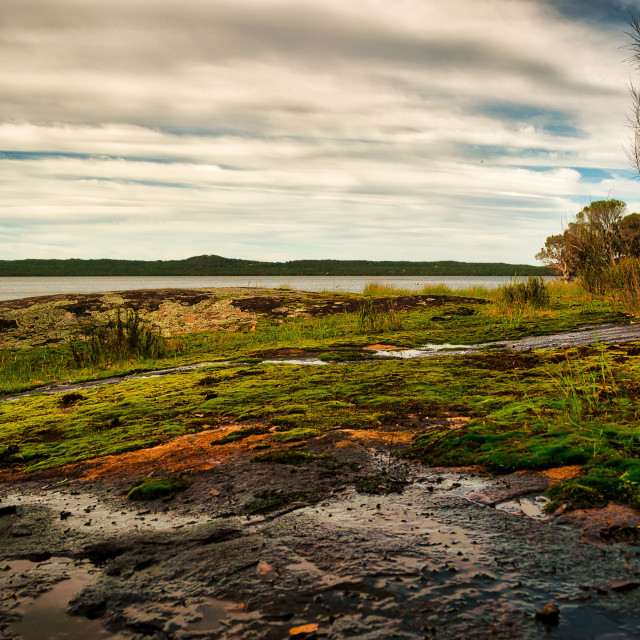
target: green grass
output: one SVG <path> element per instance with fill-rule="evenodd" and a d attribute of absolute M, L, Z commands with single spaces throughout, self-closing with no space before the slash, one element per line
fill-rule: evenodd
<path fill-rule="evenodd" d="M 282 323 L 262 318 L 254 332 L 205 333 L 182 336 L 170 356 L 75 369 L 69 345 L 7 350 L 0 353 L 3 390 L 16 390 L 44 381 L 76 376 L 87 379 L 196 361 L 250 358 L 261 351 L 289 347 L 320 351 L 324 359 L 338 361 L 321 367 L 301 367 L 287 364 L 219 365 L 183 374 L 127 381 L 116 385 L 84 390 L 77 402 L 65 404 L 61 397 L 38 394 L 0 405 L 0 467 L 13 467 L 27 472 L 152 446 L 177 436 L 239 422 L 239 428 L 211 442 L 221 444 L 263 434 L 266 446 L 277 444 L 280 448 L 266 450 L 253 458 L 260 462 L 300 464 L 325 460 L 304 450 L 306 442 L 333 429 L 372 429 L 404 422 L 409 414 L 422 418 L 465 414 L 473 419 L 456 432 L 444 429 L 419 435 L 406 455 L 433 464 L 458 466 L 476 463 L 500 474 L 526 468 L 540 469 L 569 464 L 584 464 L 583 477 L 552 489 L 554 502 L 598 504 L 612 497 L 640 506 L 640 436 L 636 433 L 639 421 L 640 371 L 636 364 L 638 345 L 599 345 L 566 351 L 522 354 L 501 353 L 408 360 L 341 362 L 355 358 L 363 346 L 378 342 L 407 347 L 446 342 L 464 344 L 572 329 L 587 323 L 621 319 L 607 303 L 553 285 L 549 309 L 528 308 L 513 318 L 502 315 L 498 300 L 486 305 L 449 305 L 400 313 L 399 325 L 363 329 L 357 314 L 311 319 L 290 319 Z"/>
<path fill-rule="evenodd" d="M 361 313 L 345 314 L 316 318 L 288 318 L 282 322 L 262 317 L 253 332 L 206 332 L 184 335 L 166 342 L 156 354 L 147 350 L 119 354 L 117 349 L 106 349 L 112 357 L 74 357 L 74 350 L 89 349 L 85 344 L 0 349 L 0 393 L 12 393 L 59 381 L 80 381 L 205 361 L 245 361 L 265 350 L 296 347 L 322 353 L 323 359 L 356 359 L 366 357 L 360 350 L 364 346 L 381 341 L 410 349 L 428 343 L 455 342 L 459 344 L 469 344 L 573 329 L 586 323 L 622 320 L 625 316 L 613 310 L 609 304 L 600 300 L 572 297 L 576 288 L 553 285 L 551 289 L 551 301 L 548 309 L 519 309 L 515 315 L 500 305 L 497 292 L 484 292 L 483 297 L 492 298 L 492 303 L 485 305 L 448 305 L 441 307 L 427 307 L 401 312 L 377 312 L 369 305 Z M 467 295 L 469 291 L 441 290 L 445 293 Z"/>

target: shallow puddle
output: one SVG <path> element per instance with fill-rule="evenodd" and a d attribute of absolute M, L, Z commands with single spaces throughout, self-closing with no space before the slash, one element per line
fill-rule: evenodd
<path fill-rule="evenodd" d="M 534 497 L 524 497 L 496 504 L 494 508 L 516 515 L 524 515 L 533 519 L 546 520 L 550 519 L 550 515 L 545 510 L 546 505 L 549 503 L 549 499 L 543 496 L 536 496 Z"/>
<path fill-rule="evenodd" d="M 319 359 L 314 357 L 302 358 L 290 358 L 282 357 L 284 358 L 262 360 L 261 364 L 290 364 L 304 366 L 320 366 L 327 365 L 328 363 Z"/>
<path fill-rule="evenodd" d="M 88 563 L 77 563 L 67 558 L 53 558 L 49 561 L 37 564 L 22 560 L 8 561 L 9 569 L 8 574 L 15 576 L 28 571 L 47 571 L 63 573 L 67 576 L 41 595 L 31 598 L 26 598 L 19 602 L 15 612 L 21 615 L 20 620 L 10 625 L 10 631 L 25 640 L 84 640 L 88 638 L 98 640 L 115 637 L 111 632 L 107 631 L 99 621 L 94 621 L 81 617 L 70 616 L 66 612 L 68 603 L 76 592 L 88 585 L 96 576 L 96 570 Z"/>
<path fill-rule="evenodd" d="M 391 350 L 387 349 L 381 350 L 373 350 L 373 355 L 380 358 L 392 358 L 409 359 L 439 355 L 457 355 L 478 350 L 478 345 L 457 345 L 445 343 L 446 344 L 428 344 L 416 349 L 407 349 Z"/>

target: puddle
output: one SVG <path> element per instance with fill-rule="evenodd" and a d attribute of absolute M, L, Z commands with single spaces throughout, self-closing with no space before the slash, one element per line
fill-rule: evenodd
<path fill-rule="evenodd" d="M 123 614 L 128 626 L 137 627 L 148 626 L 161 630 L 168 637 L 187 637 L 208 638 L 213 636 L 204 636 L 200 634 L 227 631 L 232 627 L 243 622 L 256 619 L 261 615 L 259 611 L 246 611 L 244 603 L 205 597 L 201 597 L 189 602 L 182 598 L 176 601 L 151 604 L 131 605 L 124 610 Z"/>
<path fill-rule="evenodd" d="M 66 613 L 67 604 L 74 594 L 90 583 L 96 577 L 96 570 L 87 562 L 78 563 L 66 558 L 53 558 L 45 562 L 33 563 L 23 560 L 9 561 L 9 575 L 18 576 L 26 572 L 38 571 L 50 579 L 54 576 L 65 576 L 62 580 L 55 583 L 52 588 L 37 596 L 21 598 L 14 611 L 22 617 L 10 625 L 10 631 L 25 640 L 76 640 L 114 638 L 113 634 L 105 629 L 99 621 L 71 616 Z"/>
<path fill-rule="evenodd" d="M 549 499 L 543 496 L 537 496 L 533 497 L 524 497 L 496 504 L 495 508 L 502 511 L 516 515 L 524 515 L 530 518 L 541 520 L 549 520 L 551 516 L 545 512 L 545 506 L 549 503 Z"/>
<path fill-rule="evenodd" d="M 304 366 L 318 366 L 327 365 L 328 363 L 312 356 L 307 358 L 287 358 L 271 359 L 263 360 L 262 363 L 271 364 L 279 364 L 283 363 Z"/>
<path fill-rule="evenodd" d="M 407 349 L 393 350 L 387 349 L 375 350 L 372 352 L 374 356 L 382 358 L 392 358 L 409 359 L 439 355 L 456 355 L 478 351 L 479 345 L 457 345 L 445 343 L 446 344 L 428 344 L 416 349 Z"/>

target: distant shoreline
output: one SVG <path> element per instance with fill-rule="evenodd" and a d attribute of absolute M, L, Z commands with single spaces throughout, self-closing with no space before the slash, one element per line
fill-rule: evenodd
<path fill-rule="evenodd" d="M 284 262 L 262 262 L 227 258 L 213 255 L 207 255 L 178 260 L 163 260 L 151 261 L 104 259 L 40 259 L 0 260 L 0 277 L 147 276 L 340 276 L 508 276 L 553 275 L 552 270 L 547 267 L 498 263 L 444 261 L 422 262 L 399 261 L 329 260 L 299 260 Z"/>

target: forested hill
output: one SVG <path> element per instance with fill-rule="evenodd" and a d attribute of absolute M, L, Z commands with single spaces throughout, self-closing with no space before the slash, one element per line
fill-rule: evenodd
<path fill-rule="evenodd" d="M 228 276 L 412 276 L 469 276 L 502 275 L 506 276 L 551 275 L 552 271 L 546 267 L 497 263 L 470 263 L 450 261 L 424 262 L 344 260 L 300 260 L 285 262 L 262 262 L 225 258 L 213 255 L 204 255 L 181 260 L 151 261 L 100 259 L 83 260 L 79 259 L 44 259 L 0 260 L 0 276 Z"/>

